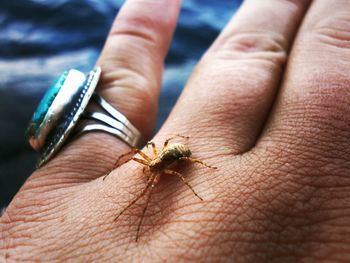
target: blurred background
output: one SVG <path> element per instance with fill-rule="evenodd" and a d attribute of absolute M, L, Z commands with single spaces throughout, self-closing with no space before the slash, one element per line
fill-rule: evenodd
<path fill-rule="evenodd" d="M 6 207 L 26 179 L 34 170 L 37 156 L 27 144 L 24 138 L 25 129 L 43 93 L 65 69 L 72 68 L 87 72 L 94 66 L 114 18 L 124 1 L 119 0 L 0 0 L 0 7 L 0 215 L 2 208 Z M 170 51 L 167 58 L 160 98 L 159 113 L 156 131 L 167 117 L 194 66 L 201 56 L 210 45 L 240 5 L 243 0 L 183 0 L 183 4 L 178 25 Z"/>

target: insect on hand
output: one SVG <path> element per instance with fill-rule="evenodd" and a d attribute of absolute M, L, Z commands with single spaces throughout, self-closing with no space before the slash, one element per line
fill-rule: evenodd
<path fill-rule="evenodd" d="M 130 160 L 128 160 L 118 165 L 119 161 L 125 156 L 133 154 L 139 154 L 142 159 L 133 156 L 131 159 L 145 166 L 143 172 L 147 169 L 149 170 L 151 174 L 148 179 L 147 185 L 139 195 L 116 216 L 115 221 L 129 208 L 148 192 L 148 195 L 137 230 L 136 243 L 138 240 L 139 234 L 143 219 L 153 190 L 159 179 L 162 174 L 173 175 L 178 176 L 202 202 L 203 200 L 194 190 L 187 181 L 182 174 L 173 170 L 169 169 L 169 167 L 181 161 L 186 161 L 200 164 L 212 169 L 216 169 L 218 168 L 209 165 L 197 159 L 191 157 L 192 153 L 187 145 L 178 143 L 170 143 L 168 142 L 176 137 L 189 138 L 181 135 L 177 135 L 171 138 L 170 138 L 165 141 L 162 149 L 159 153 L 154 143 L 150 142 L 147 143 L 147 147 L 151 144 L 153 152 L 153 158 L 151 158 L 141 151 L 137 149 L 133 149 L 129 152 L 120 156 L 116 162 L 116 166 L 120 166 Z M 108 174 L 102 179 L 104 180 L 110 174 Z"/>

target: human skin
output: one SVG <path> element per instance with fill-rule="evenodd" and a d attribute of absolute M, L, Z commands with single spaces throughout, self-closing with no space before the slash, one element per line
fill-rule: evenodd
<path fill-rule="evenodd" d="M 30 176 L 0 219 L 0 261 L 14 261 L 150 262 L 350 262 L 350 51 L 350 0 L 316 0 L 312 2 L 300 0 L 247 0 L 199 62 L 167 121 L 152 140 L 160 147 L 167 137 L 180 133 L 191 138 L 188 142 L 180 138 L 174 141 L 188 144 L 194 156 L 219 168 L 215 171 L 195 164 L 179 164 L 178 169 L 205 201 L 200 201 L 178 178 L 164 175 L 155 188 L 142 225 L 139 242 L 135 242 L 136 231 L 145 202 L 145 197 L 114 221 L 116 215 L 138 195 L 146 185 L 147 178 L 142 172 L 143 166 L 133 161 L 116 168 L 103 182 L 102 177 L 112 169 L 116 158 L 130 149 L 122 141 L 103 133 L 89 133 L 72 142 L 54 159 Z M 98 88 L 101 95 L 126 115 L 135 126 L 149 139 L 153 129 L 164 59 L 175 27 L 180 5 L 180 0 L 128 0 L 117 16 L 97 64 L 102 67 L 102 79 Z"/>

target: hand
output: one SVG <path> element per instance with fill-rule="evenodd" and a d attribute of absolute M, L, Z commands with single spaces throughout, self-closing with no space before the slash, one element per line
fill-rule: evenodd
<path fill-rule="evenodd" d="M 350 258 L 350 90 L 349 85 L 350 54 L 350 1 L 315 0 L 309 8 L 307 0 L 273 0 L 259 1 L 247 0 L 199 63 L 169 118 L 153 140 L 160 147 L 165 139 L 175 134 L 182 134 L 190 137 L 189 141 L 177 140 L 188 145 L 195 157 L 219 168 L 213 170 L 194 164 L 180 164 L 178 169 L 204 201 L 199 200 L 179 178 L 163 175 L 154 190 L 141 228 L 139 240 L 135 242 L 136 231 L 146 199 L 142 198 L 115 221 L 115 217 L 144 189 L 147 179 L 142 172 L 142 165 L 131 161 L 114 170 L 106 179 L 102 179 L 113 167 L 115 160 L 129 149 L 124 143 L 109 135 L 101 133 L 88 134 L 71 143 L 53 160 L 32 175 L 10 204 L 0 222 L 0 256 L 9 260 L 81 261 L 144 262 L 176 261 L 197 262 L 267 262 L 329 261 L 340 262 Z M 126 1 L 116 20 L 98 63 L 104 72 L 99 88 L 100 94 L 123 113 L 148 139 L 154 126 L 163 62 L 175 27 L 180 5 L 180 0 L 144 1 Z"/>

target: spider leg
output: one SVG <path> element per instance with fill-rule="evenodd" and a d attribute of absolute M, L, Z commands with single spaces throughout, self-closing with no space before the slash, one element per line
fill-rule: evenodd
<path fill-rule="evenodd" d="M 189 138 L 188 136 L 184 136 L 179 134 L 178 134 L 174 135 L 175 136 L 169 138 L 164 142 L 163 149 L 166 148 L 170 140 L 174 140 L 172 139 L 179 137 L 186 139 L 190 139 Z"/>
<path fill-rule="evenodd" d="M 149 142 L 148 141 L 147 146 L 150 145 L 152 146 L 153 153 L 153 157 L 156 158 L 158 157 L 158 151 L 156 146 L 154 142 Z"/>
<path fill-rule="evenodd" d="M 119 164 L 119 161 L 126 156 L 131 155 L 136 153 L 136 149 L 134 148 L 130 150 L 130 151 L 123 154 L 119 156 L 114 165 L 113 168 L 114 169 L 129 161 L 131 159 L 126 160 L 126 161 Z"/>
<path fill-rule="evenodd" d="M 151 194 L 152 196 L 152 191 L 154 188 L 156 184 L 159 180 L 159 178 L 160 174 L 157 174 L 152 181 L 151 189 L 150 189 L 145 206 L 142 213 L 141 218 L 138 225 L 136 237 L 136 242 L 138 241 L 139 235 L 139 234 L 144 217 L 146 211 L 150 200 Z"/>
<path fill-rule="evenodd" d="M 183 175 L 175 171 L 167 169 L 166 169 L 162 172 L 165 174 L 171 175 L 175 175 L 179 177 L 190 189 L 201 201 L 203 201 L 203 197 L 202 199 L 194 190 L 184 177 Z"/>
<path fill-rule="evenodd" d="M 215 169 L 217 169 L 217 167 L 211 166 L 207 164 L 200 160 L 194 158 L 188 157 L 182 157 L 178 159 L 180 160 L 184 160 L 189 161 L 194 163 L 198 163 L 203 165 L 208 168 Z"/>
<path fill-rule="evenodd" d="M 136 153 L 137 153 L 143 158 L 147 161 L 149 162 L 153 160 L 147 155 L 140 150 L 138 149 L 136 149 Z"/>
<path fill-rule="evenodd" d="M 148 162 L 144 160 L 139 158 L 134 157 L 131 159 L 146 166 L 149 166 L 149 163 Z"/>
<path fill-rule="evenodd" d="M 129 205 L 124 208 L 115 218 L 114 221 L 115 221 L 129 208 L 134 204 L 146 193 L 149 188 L 153 183 L 155 176 L 156 175 L 151 175 L 149 179 L 146 186 L 140 194 L 140 195 L 136 197 L 133 201 L 129 203 Z"/>
<path fill-rule="evenodd" d="M 116 162 L 114 168 L 116 168 L 129 161 L 130 159 L 125 161 L 120 164 L 117 163 L 124 157 L 128 155 L 134 154 L 138 154 L 143 158 L 148 161 L 149 161 L 153 160 L 144 153 L 141 150 L 134 148 L 132 149 L 128 152 L 124 154 L 120 155 Z"/>
<path fill-rule="evenodd" d="M 131 160 L 129 159 L 128 159 L 120 163 L 119 162 L 120 160 L 126 156 L 133 154 L 138 154 L 146 160 L 149 161 L 153 160 L 140 150 L 135 148 L 133 148 L 128 152 L 119 156 L 119 157 L 116 161 L 111 171 L 103 177 L 103 180 L 105 180 L 110 174 L 113 170 Z"/>

